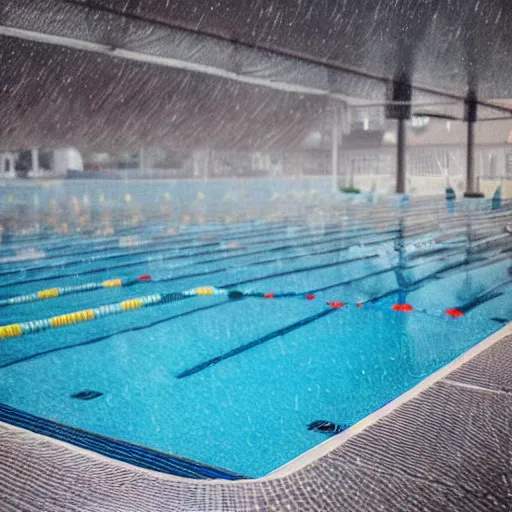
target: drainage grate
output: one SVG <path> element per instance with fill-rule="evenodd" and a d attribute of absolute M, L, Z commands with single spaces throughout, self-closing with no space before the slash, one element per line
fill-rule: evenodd
<path fill-rule="evenodd" d="M 103 395 L 103 393 L 101 392 L 96 391 L 92 390 L 84 390 L 79 392 L 72 395 L 71 394 L 71 398 L 88 401 L 99 397 Z"/>
<path fill-rule="evenodd" d="M 332 422 L 324 420 L 318 420 L 311 423 L 307 427 L 309 431 L 313 431 L 322 433 L 327 434 L 337 434 L 343 431 L 349 427 L 346 425 L 338 425 Z"/>

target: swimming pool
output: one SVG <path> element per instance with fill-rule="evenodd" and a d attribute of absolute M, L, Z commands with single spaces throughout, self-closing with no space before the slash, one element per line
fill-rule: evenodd
<path fill-rule="evenodd" d="M 312 422 L 324 420 L 347 428 L 401 394 L 512 319 L 511 238 L 502 228 L 512 219 L 510 204 L 498 212 L 487 210 L 450 214 L 437 204 L 411 203 L 408 209 L 363 205 L 356 215 L 331 215 L 328 223 L 312 223 L 313 213 L 240 223 L 186 226 L 163 217 L 136 227 L 115 227 L 109 236 L 51 233 L 11 238 L 0 251 L 0 300 L 42 291 L 121 279 L 126 286 L 102 286 L 52 298 L 2 305 L 1 325 L 18 324 L 150 296 L 170 296 L 169 301 L 138 309 L 120 308 L 120 312 L 92 320 L 0 340 L 0 403 L 7 407 L 4 419 L 15 410 L 113 439 L 227 470 L 226 476 L 262 477 L 325 440 L 327 434 L 307 429 Z M 205 286 L 215 287 L 219 294 L 178 295 Z M 137 465 L 136 454 L 126 458 Z M 393 308 L 397 303 L 413 308 Z"/>

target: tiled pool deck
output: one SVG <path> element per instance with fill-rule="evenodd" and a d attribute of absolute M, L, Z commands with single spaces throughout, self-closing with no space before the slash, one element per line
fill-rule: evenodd
<path fill-rule="evenodd" d="M 0 422 L 0 511 L 75 512 L 137 512 L 184 511 L 188 512 L 361 511 L 451 511 L 512 511 L 512 323 L 406 394 L 346 432 L 330 440 L 265 479 L 232 482 L 187 480 L 139 468 Z"/>

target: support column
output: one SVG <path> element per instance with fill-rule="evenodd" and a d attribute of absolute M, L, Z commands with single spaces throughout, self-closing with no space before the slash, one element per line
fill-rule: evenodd
<path fill-rule="evenodd" d="M 203 181 L 207 182 L 209 177 L 209 169 L 212 164 L 213 166 L 213 150 L 210 148 L 208 148 L 205 153 L 203 164 Z"/>
<path fill-rule="evenodd" d="M 397 157 L 396 180 L 396 194 L 406 194 L 406 138 L 405 121 L 410 118 L 411 112 L 412 87 L 404 75 L 395 81 L 391 82 L 388 91 L 388 103 L 386 107 L 386 119 L 397 119 Z"/>
<path fill-rule="evenodd" d="M 405 119 L 398 119 L 397 123 L 397 154 L 396 187 L 396 194 L 404 194 L 406 190 L 406 143 Z"/>
<path fill-rule="evenodd" d="M 39 164 L 39 150 L 35 148 L 34 147 L 31 151 L 31 158 L 32 174 L 36 176 L 39 175 L 40 171 Z"/>
<path fill-rule="evenodd" d="M 332 104 L 332 112 L 333 116 L 332 120 L 331 145 L 331 154 L 332 160 L 331 164 L 332 184 L 332 188 L 333 192 L 338 191 L 340 184 L 339 180 L 340 166 L 340 147 L 341 147 L 344 134 L 349 133 L 350 127 L 350 113 L 346 102 L 338 102 Z"/>
<path fill-rule="evenodd" d="M 347 167 L 347 173 L 346 186 L 352 189 L 356 188 L 355 187 L 355 176 L 354 163 L 355 163 L 354 159 L 351 159 L 350 162 L 349 167 Z"/>
<path fill-rule="evenodd" d="M 466 180 L 466 193 L 473 194 L 476 190 L 475 184 L 474 161 L 474 123 L 475 122 L 468 120 L 467 125 L 467 157 Z"/>
<path fill-rule="evenodd" d="M 477 191 L 474 164 L 474 127 L 477 120 L 477 102 L 475 94 L 469 93 L 465 101 L 465 117 L 467 124 L 467 143 L 466 176 L 466 190 L 464 194 L 465 197 L 484 197 L 484 195 Z"/>
<path fill-rule="evenodd" d="M 3 169 L 2 176 L 10 178 L 16 178 L 15 164 L 15 160 L 13 154 L 8 152 L 4 154 L 3 161 Z"/>
<path fill-rule="evenodd" d="M 339 168 L 339 150 L 340 126 L 340 110 L 339 106 L 335 102 L 332 109 L 332 119 L 331 142 L 331 154 L 332 160 L 331 164 L 332 184 L 332 191 L 336 193 L 339 189 L 339 180 L 338 176 Z"/>
<path fill-rule="evenodd" d="M 145 154 L 144 149 L 142 146 L 139 151 L 139 170 L 140 172 L 144 172 L 145 170 Z"/>

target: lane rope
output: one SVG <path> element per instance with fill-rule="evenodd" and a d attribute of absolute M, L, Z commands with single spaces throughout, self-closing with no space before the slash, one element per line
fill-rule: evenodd
<path fill-rule="evenodd" d="M 133 285 L 138 283 L 151 281 L 151 277 L 148 273 L 133 279 L 124 280 L 117 278 L 109 279 L 102 282 L 94 282 L 63 287 L 57 287 L 38 291 L 33 293 L 15 296 L 0 300 L 0 307 L 11 305 L 51 299 L 66 295 L 92 291 L 103 288 L 113 288 Z"/>
<path fill-rule="evenodd" d="M 182 292 L 175 292 L 164 294 L 155 294 L 126 300 L 118 303 L 110 304 L 90 309 L 67 313 L 49 318 L 12 324 L 0 327 L 0 339 L 16 337 L 28 334 L 44 331 L 52 328 L 56 328 L 94 320 L 103 317 L 121 313 L 159 304 L 165 304 L 182 300 L 196 296 L 224 295 L 227 292 L 211 286 L 205 286 Z"/>
<path fill-rule="evenodd" d="M 121 302 L 83 310 L 67 313 L 49 318 L 32 321 L 16 323 L 0 327 L 0 339 L 10 338 L 90 321 L 103 317 L 156 305 L 160 305 L 195 297 L 221 295 L 233 300 L 252 297 L 270 300 L 282 298 L 302 298 L 309 301 L 313 301 L 317 298 L 314 293 L 299 293 L 291 292 L 283 293 L 231 290 L 209 286 L 202 286 L 184 291 L 149 295 L 137 298 L 128 299 Z M 113 279 L 98 283 L 92 283 L 70 287 L 66 287 L 64 293 L 74 293 L 78 291 L 87 291 L 91 289 L 124 286 L 121 279 Z M 14 299 L 29 297 L 33 300 L 42 300 L 59 296 L 61 289 L 54 288 L 26 296 L 15 297 Z M 347 306 L 362 308 L 366 305 L 364 301 L 351 304 L 340 301 L 327 301 L 326 305 L 333 310 L 341 309 Z M 391 310 L 402 313 L 409 313 L 415 311 L 412 305 L 405 303 L 396 303 L 391 306 Z M 452 318 L 460 318 L 464 316 L 464 307 L 447 309 L 444 314 Z M 137 281 L 149 280 L 151 276 L 145 275 L 137 278 Z M 420 312 L 426 311 L 416 310 Z"/>

